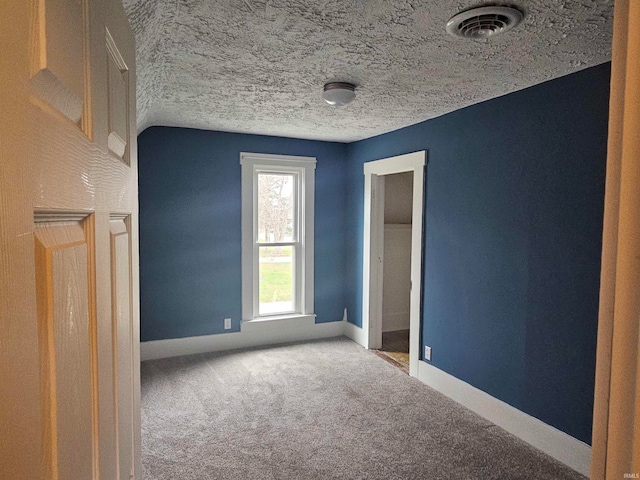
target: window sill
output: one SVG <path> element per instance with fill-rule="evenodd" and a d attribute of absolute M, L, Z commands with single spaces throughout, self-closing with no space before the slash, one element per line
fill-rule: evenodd
<path fill-rule="evenodd" d="M 313 325 L 315 322 L 316 314 L 288 314 L 286 315 L 278 315 L 266 317 L 260 317 L 249 320 L 242 320 L 241 325 L 241 331 L 254 331 L 260 329 L 287 328 L 306 327 Z"/>

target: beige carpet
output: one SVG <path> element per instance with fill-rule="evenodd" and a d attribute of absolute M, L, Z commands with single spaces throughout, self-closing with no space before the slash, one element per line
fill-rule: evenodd
<path fill-rule="evenodd" d="M 144 479 L 190 480 L 195 479 L 281 480 L 336 479 L 441 479 L 445 480 L 494 479 L 579 479 L 583 477 L 443 396 L 347 339 L 340 338 L 268 348 L 149 361 L 142 364 L 142 418 Z"/>

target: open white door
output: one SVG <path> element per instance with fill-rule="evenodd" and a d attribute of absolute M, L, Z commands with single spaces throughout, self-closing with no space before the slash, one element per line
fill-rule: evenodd
<path fill-rule="evenodd" d="M 134 40 L 120 0 L 10 0 L 3 3 L 0 19 L 0 208 L 0 373 L 2 388 L 0 411 L 0 479 L 141 479 L 140 461 L 137 179 Z"/>
<path fill-rule="evenodd" d="M 384 175 L 413 171 L 412 227 L 411 240 L 411 275 L 409 349 L 409 374 L 417 377 L 419 357 L 421 298 L 422 286 L 422 256 L 424 168 L 426 160 L 426 151 L 420 151 L 404 155 L 364 163 L 365 186 L 364 197 L 363 268 L 363 292 L 362 325 L 366 340 L 365 348 L 380 348 L 382 333 L 382 290 L 384 231 Z"/>

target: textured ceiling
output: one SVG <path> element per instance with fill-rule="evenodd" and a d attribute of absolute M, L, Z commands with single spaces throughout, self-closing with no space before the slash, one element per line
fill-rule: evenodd
<path fill-rule="evenodd" d="M 459 11 L 479 4 L 473 1 L 397 0 L 123 0 L 137 41 L 138 130 L 154 125 L 174 126 L 347 142 L 365 138 L 419 122 L 479 102 L 610 60 L 613 0 L 538 0 L 510 2 L 525 12 L 525 20 L 518 28 L 485 42 L 449 37 L 445 31 L 446 20 Z M 328 81 L 348 81 L 357 85 L 357 99 L 343 108 L 330 107 L 321 99 L 322 86 Z"/>

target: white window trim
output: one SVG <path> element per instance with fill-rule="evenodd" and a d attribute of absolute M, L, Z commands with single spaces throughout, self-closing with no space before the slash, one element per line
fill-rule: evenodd
<path fill-rule="evenodd" d="M 314 219 L 315 175 L 316 158 L 310 157 L 291 156 L 240 152 L 240 162 L 242 169 L 241 190 L 242 214 L 242 322 L 263 322 L 315 318 L 314 311 Z M 296 265 L 296 274 L 300 282 L 296 286 L 295 297 L 296 313 L 280 315 L 259 316 L 258 311 L 259 300 L 258 296 L 257 255 L 254 246 L 257 217 L 257 172 L 264 171 L 296 173 L 299 177 L 299 190 L 301 209 L 296 214 L 305 220 L 299 222 L 299 234 L 302 241 L 301 265 Z"/>

